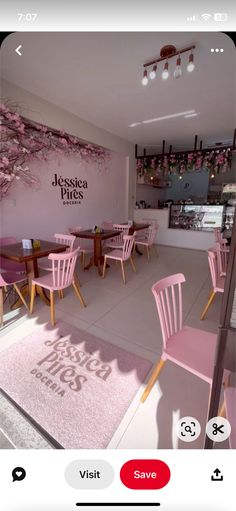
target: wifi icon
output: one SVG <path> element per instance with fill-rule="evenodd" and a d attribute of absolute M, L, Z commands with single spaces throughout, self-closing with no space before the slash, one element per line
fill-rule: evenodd
<path fill-rule="evenodd" d="M 212 16 L 212 15 L 208 13 L 204 13 L 200 15 L 202 16 L 200 17 L 202 17 L 204 21 L 208 21 Z"/>

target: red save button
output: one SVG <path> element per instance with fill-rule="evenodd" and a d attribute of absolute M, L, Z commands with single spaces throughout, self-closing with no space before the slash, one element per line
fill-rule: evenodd
<path fill-rule="evenodd" d="M 150 459 L 152 460 L 141 459 L 136 460 L 131 460 L 125 463 L 122 467 L 120 473 L 120 477 L 123 484 L 127 487 L 131 489 L 138 490 L 155 490 L 163 488 L 169 482 L 170 478 L 170 470 L 166 463 L 160 460 Z"/>

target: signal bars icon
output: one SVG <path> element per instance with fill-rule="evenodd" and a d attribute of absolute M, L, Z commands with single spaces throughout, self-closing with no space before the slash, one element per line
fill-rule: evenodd
<path fill-rule="evenodd" d="M 196 15 L 192 15 L 194 16 L 187 17 L 187 21 L 192 22 L 196 21 L 197 20 L 197 16 Z"/>

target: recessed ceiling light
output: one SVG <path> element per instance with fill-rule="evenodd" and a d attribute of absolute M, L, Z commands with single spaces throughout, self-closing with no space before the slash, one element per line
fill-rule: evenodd
<path fill-rule="evenodd" d="M 143 121 L 142 122 L 143 124 L 147 124 L 160 121 L 163 120 L 169 119 L 177 117 L 185 116 L 188 115 L 195 114 L 195 110 L 189 110 L 191 111 L 186 111 L 173 114 L 156 118 Z"/>
<path fill-rule="evenodd" d="M 194 117 L 200 115 L 197 113 L 191 113 L 193 114 L 188 114 L 183 117 L 188 118 Z"/>
<path fill-rule="evenodd" d="M 141 122 L 135 122 L 137 123 L 132 123 L 132 124 L 128 126 L 130 127 L 135 127 L 142 124 Z"/>

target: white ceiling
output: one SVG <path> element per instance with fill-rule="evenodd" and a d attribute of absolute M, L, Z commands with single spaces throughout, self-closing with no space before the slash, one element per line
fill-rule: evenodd
<path fill-rule="evenodd" d="M 2 76 L 8 80 L 41 97 L 116 135 L 150 149 L 160 147 L 163 139 L 176 148 L 191 147 L 196 133 L 205 144 L 220 141 L 232 140 L 235 118 L 235 47 L 229 37 L 221 33 L 14 33 L 5 40 L 2 46 Z M 185 69 L 188 59 L 188 54 L 182 54 L 183 76 L 175 81 L 172 75 L 176 58 L 170 61 L 171 76 L 164 82 L 160 75 L 145 88 L 141 83 L 144 62 L 159 56 L 160 48 L 166 44 L 174 44 L 178 49 L 196 43 L 195 58 L 196 69 L 190 74 Z M 134 128 L 128 127 L 131 123 L 174 114 L 194 109 L 199 115 L 191 118 L 178 117 L 149 124 L 142 124 Z M 212 54 L 210 48 L 224 48 L 224 53 Z M 22 57 L 18 56 L 13 49 L 22 44 Z"/>

